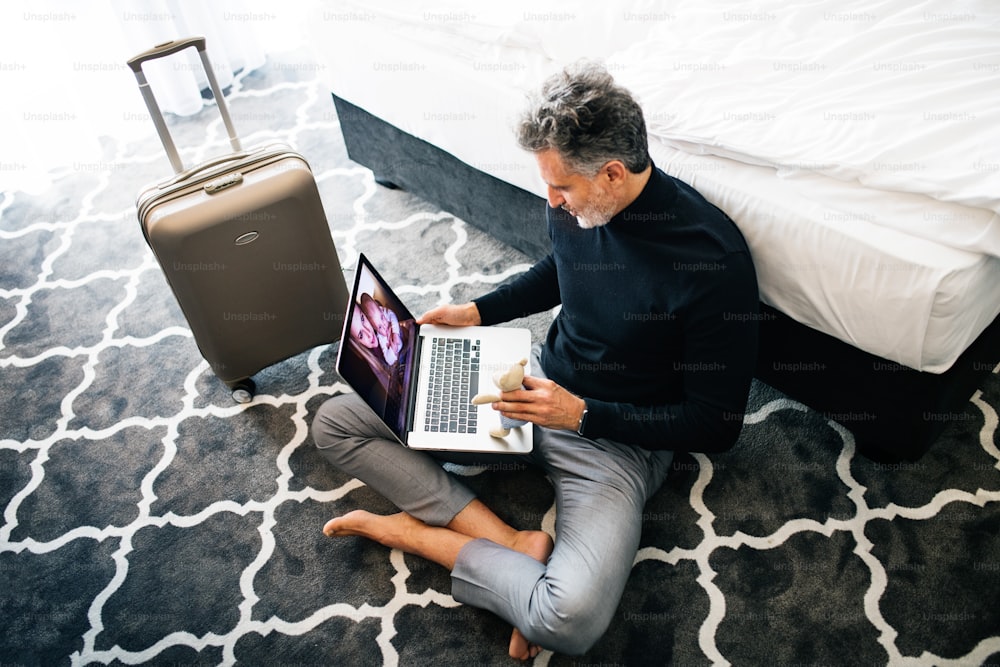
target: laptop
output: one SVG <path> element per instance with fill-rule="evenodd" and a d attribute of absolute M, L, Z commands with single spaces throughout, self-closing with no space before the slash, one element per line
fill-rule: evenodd
<path fill-rule="evenodd" d="M 393 433 L 399 442 L 413 449 L 441 451 L 524 454 L 531 451 L 533 445 L 531 425 L 513 429 L 506 438 L 494 438 L 488 431 L 499 426 L 500 414 L 489 405 L 471 405 L 471 397 L 478 393 L 498 393 L 491 376 L 524 358 L 531 360 L 531 334 L 529 329 L 490 326 L 458 327 L 419 324 L 362 252 L 359 258 L 336 363 L 336 370 Z"/>

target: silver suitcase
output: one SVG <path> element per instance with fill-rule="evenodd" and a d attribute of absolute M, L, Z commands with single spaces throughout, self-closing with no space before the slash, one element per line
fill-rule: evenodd
<path fill-rule="evenodd" d="M 163 43 L 128 60 L 176 175 L 142 190 L 137 197 L 137 215 L 147 242 L 156 257 L 188 323 L 200 351 L 216 375 L 232 389 L 235 401 L 251 401 L 255 388 L 252 376 L 263 368 L 317 346 L 334 342 L 341 336 L 342 316 L 349 295 L 313 174 L 306 160 L 287 145 L 274 144 L 243 151 L 206 52 L 203 36 Z M 233 152 L 185 170 L 141 67 L 144 62 L 171 55 L 191 46 L 197 49 L 228 133 Z"/>

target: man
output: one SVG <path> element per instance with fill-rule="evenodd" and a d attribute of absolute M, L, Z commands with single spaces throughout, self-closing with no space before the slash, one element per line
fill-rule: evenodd
<path fill-rule="evenodd" d="M 732 447 L 739 435 L 755 363 L 758 293 L 753 264 L 744 240 L 731 220 L 687 185 L 657 170 L 648 156 L 644 119 L 638 104 L 597 64 L 578 64 L 549 79 L 519 126 L 519 144 L 534 154 L 547 189 L 547 218 L 553 252 L 512 282 L 467 304 L 441 306 L 424 313 L 419 322 L 452 325 L 493 324 L 562 306 L 520 390 L 505 392 L 493 407 L 506 416 L 531 421 L 536 445 L 529 459 L 543 467 L 556 491 L 556 542 L 545 533 L 509 527 L 429 455 L 400 447 L 351 395 L 334 397 L 320 408 L 312 428 L 316 444 L 327 459 L 393 501 L 403 512 L 378 517 L 360 510 L 329 521 L 323 528 L 328 536 L 360 535 L 436 562 L 452 570 L 453 598 L 492 611 L 515 625 L 509 648 L 511 656 L 527 660 L 542 648 L 582 655 L 601 637 L 612 620 L 638 550 L 644 504 L 666 478 L 675 451 L 720 452 Z"/>

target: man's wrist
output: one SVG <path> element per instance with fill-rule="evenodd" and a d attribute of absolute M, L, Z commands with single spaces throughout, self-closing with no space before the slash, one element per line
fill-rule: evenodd
<path fill-rule="evenodd" d="M 471 301 L 466 304 L 466 318 L 471 326 L 477 326 L 482 324 L 482 320 L 478 305 L 475 301 Z"/>

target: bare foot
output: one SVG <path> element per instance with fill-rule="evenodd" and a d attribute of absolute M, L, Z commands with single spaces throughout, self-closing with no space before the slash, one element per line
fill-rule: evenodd
<path fill-rule="evenodd" d="M 407 530 L 420 522 L 411 516 L 402 512 L 391 515 L 376 515 L 364 510 L 355 510 L 342 516 L 330 520 L 323 527 L 323 533 L 329 537 L 358 536 L 367 538 L 389 547 L 396 547 L 403 538 Z"/>
<path fill-rule="evenodd" d="M 370 539 L 390 548 L 397 549 L 426 559 L 453 570 L 458 553 L 473 538 L 444 527 L 431 526 L 404 512 L 391 515 L 376 515 L 363 510 L 356 510 L 329 521 L 323 526 L 323 533 L 330 537 L 351 536 L 360 536 Z"/>
<path fill-rule="evenodd" d="M 327 521 L 322 533 L 328 537 L 345 537 L 351 535 L 365 537 L 391 549 L 399 549 L 451 567 L 448 558 L 443 561 L 440 554 L 429 552 L 426 547 L 428 531 L 442 530 L 434 528 L 404 512 L 386 515 L 376 514 L 362 510 L 355 510 L 342 516 Z"/>
<path fill-rule="evenodd" d="M 553 542 L 550 536 L 542 531 L 520 531 L 512 548 L 520 552 L 530 556 L 543 563 L 546 562 L 553 549 Z M 513 658 L 525 661 L 535 657 L 541 652 L 542 648 L 535 644 L 531 644 L 524 636 L 518 628 L 514 628 L 512 634 L 509 646 L 509 655 Z"/>
<path fill-rule="evenodd" d="M 523 661 L 526 661 L 535 657 L 541 652 L 542 648 L 538 645 L 529 643 L 522 633 L 516 628 L 514 628 L 509 645 L 509 654 L 512 658 Z"/>

